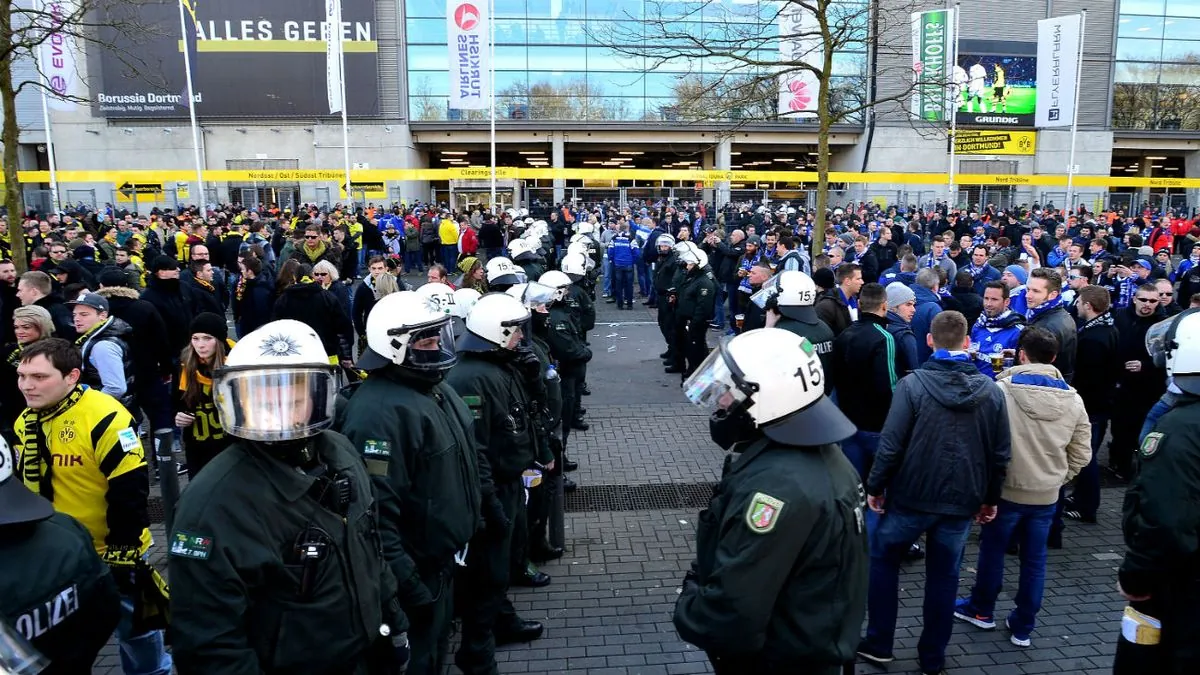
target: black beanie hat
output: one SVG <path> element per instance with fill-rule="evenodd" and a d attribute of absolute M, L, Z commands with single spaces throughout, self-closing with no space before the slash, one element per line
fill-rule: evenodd
<path fill-rule="evenodd" d="M 199 333 L 210 335 L 217 338 L 218 342 L 224 344 L 228 338 L 228 329 L 226 321 L 224 318 L 214 313 L 205 312 L 196 316 L 193 320 L 190 327 L 190 334 L 193 335 Z"/>

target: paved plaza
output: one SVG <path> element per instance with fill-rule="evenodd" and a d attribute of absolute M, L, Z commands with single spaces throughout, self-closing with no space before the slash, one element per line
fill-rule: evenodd
<path fill-rule="evenodd" d="M 669 675 L 711 672 L 704 653 L 678 639 L 672 624 L 673 608 L 683 574 L 691 561 L 696 516 L 719 476 L 723 452 L 708 440 L 706 415 L 686 402 L 679 390 L 679 376 L 663 375 L 658 356 L 663 347 L 652 312 L 635 303 L 635 311 L 617 311 L 600 300 L 597 327 L 589 336 L 594 355 L 588 377 L 593 394 L 583 400 L 592 429 L 572 434 L 569 454 L 581 464 L 574 476 L 582 487 L 568 499 L 567 529 L 568 553 L 560 560 L 542 567 L 554 581 L 545 589 L 512 589 L 512 602 L 524 618 L 545 622 L 545 636 L 534 643 L 503 648 L 497 655 L 501 673 L 578 673 L 582 675 Z M 1044 606 L 1029 649 L 1012 646 L 1005 631 L 984 632 L 959 623 L 948 648 L 947 669 L 954 674 L 1109 673 L 1123 602 L 1115 592 L 1116 568 L 1123 552 L 1119 521 L 1122 489 L 1106 487 L 1097 525 L 1069 523 L 1062 550 L 1050 551 Z M 902 575 L 896 658 L 887 673 L 915 673 L 922 598 L 922 562 L 910 564 Z M 964 559 L 961 588 L 965 594 L 974 580 L 978 538 L 973 535 Z M 996 613 L 1008 612 L 1017 576 L 1015 560 L 1010 557 L 1005 588 Z M 114 643 L 102 652 L 95 673 L 121 673 Z M 858 674 L 879 673 L 880 669 L 860 663 Z M 154 533 L 163 542 L 160 524 Z"/>

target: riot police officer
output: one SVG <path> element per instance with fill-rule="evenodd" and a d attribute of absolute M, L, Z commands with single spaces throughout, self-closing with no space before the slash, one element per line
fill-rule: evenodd
<path fill-rule="evenodd" d="M 695 404 L 716 409 L 709 420 L 710 435 L 718 445 L 737 454 L 727 456 L 722 478 L 707 509 L 701 513 L 696 538 L 696 560 L 685 577 L 673 621 L 682 638 L 706 651 L 717 675 L 775 673 L 834 674 L 854 659 L 866 603 L 868 562 L 864 492 L 857 473 L 836 444 L 854 433 L 855 428 L 825 395 L 821 364 L 813 346 L 795 334 L 774 327 L 746 332 L 717 347 L 684 384 L 685 395 Z"/>
<path fill-rule="evenodd" d="M 770 279 L 760 291 L 751 296 L 751 302 L 766 311 L 766 325 L 790 331 L 808 340 L 816 350 L 820 358 L 826 381 L 826 393 L 832 391 L 833 374 L 830 369 L 834 335 L 832 329 L 817 315 L 814 307 L 817 290 L 811 278 L 804 272 L 787 270 L 780 273 Z"/>
<path fill-rule="evenodd" d="M 676 350 L 674 367 L 666 371 L 690 374 L 707 355 L 708 349 L 706 341 L 708 326 L 714 315 L 716 296 L 716 282 L 707 265 L 707 255 L 695 244 L 687 241 L 687 247 L 678 257 L 685 266 L 683 278 L 678 287 L 674 325 Z"/>
<path fill-rule="evenodd" d="M 572 281 L 567 288 L 563 302 L 571 311 L 581 332 L 581 337 L 586 345 L 588 332 L 594 329 L 596 316 L 593 297 L 594 289 L 588 291 L 588 284 L 594 285 L 587 271 L 587 260 L 578 254 L 568 253 L 562 261 L 562 272 Z M 573 409 L 573 415 L 565 418 L 565 422 L 573 429 L 585 431 L 591 427 L 583 420 L 584 410 L 580 404 Z M 580 369 L 576 384 L 578 397 L 590 394 L 586 381 L 587 369 L 586 362 Z"/>
<path fill-rule="evenodd" d="M 542 624 L 519 619 L 505 598 L 509 586 L 513 527 L 524 504 L 523 472 L 533 465 L 537 453 L 534 413 L 518 363 L 522 353 L 531 350 L 531 314 L 519 300 L 502 293 L 489 293 L 480 298 L 467 317 L 466 331 L 457 345 L 462 357 L 447 374 L 446 381 L 464 400 L 472 412 L 474 437 L 488 458 L 497 498 L 503 508 L 504 522 L 493 523 L 471 540 L 456 596 L 462 620 L 462 642 L 454 662 L 467 675 L 495 673 L 495 648 L 497 634 L 518 635 L 524 642 L 541 636 Z"/>
<path fill-rule="evenodd" d="M 509 252 L 513 263 L 524 272 L 526 280 L 536 280 L 546 271 L 545 267 L 538 259 L 536 246 L 540 244 L 540 240 L 536 243 L 528 238 L 516 238 L 509 243 Z M 489 279 L 489 288 L 496 290 L 505 290 L 495 288 Z"/>
<path fill-rule="evenodd" d="M 674 252 L 675 238 L 668 234 L 660 234 L 655 241 L 658 257 L 654 264 L 653 279 L 656 295 L 660 299 L 657 303 L 657 320 L 660 331 L 667 345 L 666 351 L 660 355 L 666 367 L 674 363 L 674 306 L 670 299 L 675 288 L 678 260 Z"/>
<path fill-rule="evenodd" d="M 1200 659 L 1200 620 L 1195 610 L 1200 601 L 1200 552 L 1195 535 L 1200 526 L 1200 512 L 1194 507 L 1200 498 L 1200 397 L 1200 309 L 1190 309 L 1150 329 L 1146 337 L 1148 351 L 1165 369 L 1179 393 L 1173 407 L 1159 418 L 1152 431 L 1143 440 L 1138 455 L 1139 472 L 1126 492 L 1123 510 L 1123 528 L 1127 549 L 1119 574 L 1118 590 L 1131 603 L 1125 610 L 1114 666 L 1116 675 L 1148 673 L 1181 674 L 1194 672 Z"/>
<path fill-rule="evenodd" d="M 485 266 L 486 278 L 489 290 L 502 291 L 514 285 L 525 281 L 523 268 L 518 266 L 508 258 L 497 256 L 488 260 Z M 525 242 L 521 240 L 514 240 L 513 245 L 523 246 Z M 530 264 L 535 264 L 531 259 Z"/>
<path fill-rule="evenodd" d="M 552 356 L 558 363 L 563 400 L 562 409 L 562 445 L 566 448 L 571 426 L 568 421 L 573 419 L 581 400 L 579 382 L 585 372 L 586 363 L 592 359 L 592 352 L 585 342 L 583 332 L 573 311 L 564 300 L 571 285 L 569 277 L 564 273 L 552 270 L 542 276 L 538 282 L 556 290 L 556 299 L 549 309 L 547 341 Z M 570 469 L 564 456 L 564 471 Z"/>
<path fill-rule="evenodd" d="M 498 527 L 506 519 L 494 496 L 486 459 L 480 457 L 473 435 L 471 413 L 459 395 L 442 379 L 457 360 L 453 337 L 449 334 L 452 317 L 444 312 L 444 295 L 424 297 L 415 292 L 399 292 L 382 297 L 367 318 L 368 349 L 357 363 L 370 373 L 346 406 L 338 426 L 364 459 L 379 501 L 380 524 L 384 554 L 398 582 L 400 604 L 411 621 L 409 636 L 412 652 L 409 675 L 441 674 L 453 620 L 453 586 L 456 556 L 461 563 L 467 544 L 484 519 Z"/>
<path fill-rule="evenodd" d="M 375 501 L 365 466 L 346 437 L 331 431 L 335 400 L 335 372 L 315 331 L 299 321 L 279 319 L 241 338 L 213 379 L 214 398 L 223 429 L 238 439 L 204 468 L 181 495 L 169 542 L 172 618 L 170 627 L 175 663 L 180 673 L 374 673 L 399 671 L 408 661 L 405 618 L 396 602 L 394 578 L 381 553 Z"/>
<path fill-rule="evenodd" d="M 44 675 L 62 675 L 91 672 L 96 656 L 112 635 L 120 617 L 120 596 L 109 568 L 96 553 L 90 533 L 71 516 L 55 511 L 51 502 L 29 490 L 14 471 L 14 461 L 7 442 L 0 438 L 0 624 L 7 623 L 51 663 L 40 673 Z"/>

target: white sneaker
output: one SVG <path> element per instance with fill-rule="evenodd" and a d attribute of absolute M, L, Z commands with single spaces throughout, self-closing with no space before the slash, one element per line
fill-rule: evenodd
<path fill-rule="evenodd" d="M 1027 648 L 1031 646 L 1031 639 L 1028 637 L 1020 638 L 1013 632 L 1006 617 L 1005 622 L 1006 629 L 1010 630 L 1010 642 L 1016 646 L 1024 648 Z"/>

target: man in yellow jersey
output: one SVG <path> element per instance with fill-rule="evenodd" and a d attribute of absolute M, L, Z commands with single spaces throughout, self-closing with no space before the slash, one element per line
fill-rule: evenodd
<path fill-rule="evenodd" d="M 173 665 L 170 656 L 165 652 L 162 630 L 147 631 L 135 626 L 135 576 L 152 543 L 147 510 L 149 479 L 143 449 L 129 412 L 110 396 L 79 383 L 83 364 L 79 350 L 65 340 L 51 337 L 23 350 L 18 368 L 18 386 L 29 407 L 14 421 L 20 475 L 26 486 L 51 502 L 57 510 L 76 518 L 90 533 L 96 550 L 111 569 L 121 592 L 122 617 L 117 632 L 125 675 L 168 675 Z"/>
<path fill-rule="evenodd" d="M 1007 91 L 1006 79 L 1004 69 L 998 64 L 994 64 L 993 95 L 994 102 L 993 111 L 998 110 L 1003 113 L 1006 113 Z"/>

